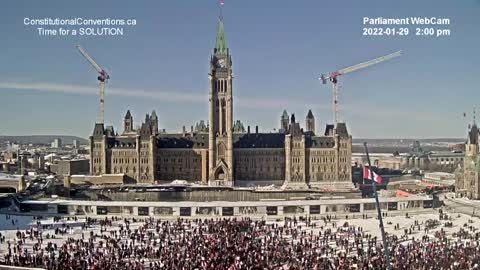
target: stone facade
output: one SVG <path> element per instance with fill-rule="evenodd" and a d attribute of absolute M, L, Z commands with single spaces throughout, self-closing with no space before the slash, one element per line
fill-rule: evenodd
<path fill-rule="evenodd" d="M 463 164 L 465 153 L 455 153 L 444 151 L 442 152 L 431 153 L 425 156 L 406 155 L 396 156 L 376 156 L 372 153 L 371 157 L 372 163 L 381 168 L 386 168 L 400 170 L 409 170 L 407 169 L 416 170 L 435 171 L 454 172 L 459 164 Z M 366 157 L 363 156 L 359 163 L 366 163 Z"/>
<path fill-rule="evenodd" d="M 58 175 L 68 175 L 83 174 L 87 174 L 89 171 L 89 160 L 85 159 L 78 159 L 76 160 L 59 160 L 57 164 L 56 171 L 53 172 L 57 174 Z"/>
<path fill-rule="evenodd" d="M 397 170 L 414 170 L 435 171 L 439 171 L 453 173 L 459 165 L 463 165 L 465 153 L 461 147 L 462 151 L 457 150 L 455 151 L 425 151 L 420 145 L 420 141 L 415 141 L 411 149 L 410 153 L 404 154 L 398 154 L 400 153 L 390 155 L 370 153 L 370 158 L 375 167 L 386 168 Z M 354 157 L 353 161 L 359 164 L 367 164 L 366 156 L 362 154 Z"/>
<path fill-rule="evenodd" d="M 475 122 L 470 128 L 468 134 L 467 140 L 465 146 L 465 156 L 463 164 L 463 168 L 459 167 L 456 172 L 456 193 L 460 195 L 465 196 L 471 199 L 480 199 L 480 173 L 480 161 L 479 142 L 480 132 Z"/>
<path fill-rule="evenodd" d="M 170 181 L 178 179 L 199 182 L 211 185 L 233 186 L 237 180 L 255 181 L 259 180 L 284 182 L 285 187 L 296 188 L 317 187 L 336 185 L 351 187 L 351 150 L 352 140 L 345 123 L 338 123 L 336 127 L 327 124 L 324 134 L 320 136 L 315 136 L 315 121 L 313 113 L 309 110 L 306 120 L 306 132 L 301 128 L 294 115 L 289 116 L 285 110 L 281 117 L 279 133 L 260 133 L 257 126 L 252 133 L 249 126 L 246 130 L 238 120 L 233 126 L 233 81 L 231 56 L 225 40 L 223 23 L 220 19 L 218 27 L 215 48 L 211 57 L 208 78 L 209 85 L 208 122 L 206 126 L 202 121 L 188 132 L 184 128 L 182 133 L 178 134 L 159 132 L 158 118 L 155 112 L 147 115 L 139 130 L 133 128 L 133 118 L 128 110 L 125 116 L 123 133 L 119 135 L 115 133 L 113 127 L 105 127 L 101 124 L 96 124 L 90 140 L 91 157 L 90 170 L 92 175 L 109 174 L 125 174 L 139 182 L 150 183 L 154 181 Z"/>

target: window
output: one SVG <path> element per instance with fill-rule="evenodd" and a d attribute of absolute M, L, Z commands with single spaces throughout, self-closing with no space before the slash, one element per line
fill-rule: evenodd
<path fill-rule="evenodd" d="M 221 143 L 218 148 L 218 156 L 220 157 L 224 157 L 225 153 L 225 145 L 222 143 Z"/>

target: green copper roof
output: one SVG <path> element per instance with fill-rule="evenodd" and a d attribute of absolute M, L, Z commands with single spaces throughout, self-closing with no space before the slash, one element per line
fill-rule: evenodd
<path fill-rule="evenodd" d="M 215 48 L 217 53 L 221 53 L 225 54 L 227 50 L 227 46 L 225 38 L 223 22 L 222 18 L 219 18 L 218 28 L 217 30 Z"/>
<path fill-rule="evenodd" d="M 282 115 L 282 119 L 289 119 L 289 116 L 286 110 L 284 110 Z"/>

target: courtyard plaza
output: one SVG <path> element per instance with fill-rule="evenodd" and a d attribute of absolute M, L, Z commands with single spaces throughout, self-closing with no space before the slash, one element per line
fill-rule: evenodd
<path fill-rule="evenodd" d="M 1 232 L 0 241 L 0 262 L 4 264 L 49 269 L 259 269 L 384 269 L 385 265 L 378 221 L 374 214 L 354 214 L 288 217 L 273 219 L 240 217 L 232 218 L 198 219 L 194 218 L 161 220 L 151 217 L 123 218 L 119 216 L 65 217 L 43 217 L 11 215 L 7 214 L 0 215 Z M 394 216 L 388 215 L 384 216 L 385 229 L 390 238 L 392 253 L 392 264 L 394 269 L 478 269 L 480 218 L 441 209 L 427 211 L 398 213 Z"/>

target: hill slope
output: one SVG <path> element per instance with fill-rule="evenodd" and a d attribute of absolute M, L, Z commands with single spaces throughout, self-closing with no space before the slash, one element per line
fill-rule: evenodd
<path fill-rule="evenodd" d="M 73 140 L 77 140 L 81 144 L 88 144 L 88 140 L 80 137 L 68 135 L 36 135 L 14 136 L 4 136 L 0 135 L 0 143 L 7 141 L 14 142 L 22 144 L 50 144 L 55 138 L 59 138 L 62 140 L 62 144 L 72 144 Z"/>

